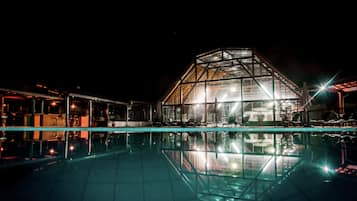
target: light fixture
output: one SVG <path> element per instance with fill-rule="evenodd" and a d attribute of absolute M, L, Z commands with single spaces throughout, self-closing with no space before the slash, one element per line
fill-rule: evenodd
<path fill-rule="evenodd" d="M 319 91 L 323 91 L 326 90 L 326 84 L 324 84 L 319 87 Z"/>
<path fill-rule="evenodd" d="M 231 169 L 237 169 L 238 168 L 238 164 L 236 163 L 232 163 L 231 165 Z"/>
<path fill-rule="evenodd" d="M 55 153 L 55 151 L 52 147 L 49 151 L 49 152 L 51 155 Z"/>
<path fill-rule="evenodd" d="M 72 145 L 70 145 L 69 150 L 72 151 L 76 148 Z"/>

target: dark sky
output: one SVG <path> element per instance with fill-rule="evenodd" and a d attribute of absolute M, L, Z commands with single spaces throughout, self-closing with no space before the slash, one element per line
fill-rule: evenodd
<path fill-rule="evenodd" d="M 194 26 L 183 23 L 170 23 L 170 21 L 157 23 L 151 20 L 96 20 L 83 17 L 71 18 L 47 18 L 43 15 L 28 19 L 22 16 L 18 19 L 8 21 L 3 29 L 5 34 L 2 39 L 2 71 L 1 87 L 21 88 L 25 85 L 29 85 L 39 82 L 44 82 L 50 86 L 62 89 L 75 89 L 78 85 L 85 93 L 123 100 L 134 99 L 138 100 L 155 101 L 159 99 L 170 86 L 180 75 L 196 54 L 209 50 L 221 47 L 252 47 L 256 48 L 269 58 L 276 67 L 301 86 L 303 81 L 313 84 L 326 80 L 334 74 L 340 71 L 339 79 L 355 77 L 356 66 L 353 60 L 356 58 L 356 31 L 351 27 L 337 21 L 333 22 L 326 20 L 314 20 L 307 23 L 263 21 L 245 24 L 235 23 L 230 25 L 200 22 L 195 21 Z"/>

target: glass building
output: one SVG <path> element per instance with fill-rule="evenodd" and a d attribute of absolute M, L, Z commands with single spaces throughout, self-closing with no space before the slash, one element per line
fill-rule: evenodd
<path fill-rule="evenodd" d="M 244 125 L 278 125 L 286 120 L 292 120 L 295 113 L 302 110 L 302 104 L 303 96 L 296 84 L 281 73 L 261 55 L 253 49 L 245 48 L 225 48 L 207 52 L 196 56 L 194 60 L 180 78 L 164 97 L 161 101 L 162 119 L 163 123 L 180 123 L 196 125 L 223 125 L 227 124 Z"/>

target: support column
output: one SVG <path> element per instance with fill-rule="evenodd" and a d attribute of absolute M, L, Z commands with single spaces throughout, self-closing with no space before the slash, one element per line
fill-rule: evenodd
<path fill-rule="evenodd" d="M 109 103 L 107 103 L 106 106 L 105 112 L 106 126 L 104 127 L 108 127 L 109 119 Z M 106 151 L 108 151 L 108 150 L 110 135 L 111 134 L 108 130 L 106 133 L 105 146 L 106 144 Z"/>
<path fill-rule="evenodd" d="M 181 124 L 183 124 L 183 115 L 184 111 L 183 102 L 183 96 L 182 83 L 182 79 L 180 82 L 180 107 L 181 105 L 180 116 Z"/>
<path fill-rule="evenodd" d="M 34 132 L 35 131 L 31 132 L 30 137 L 30 146 L 29 157 L 31 161 L 33 156 L 34 142 Z M 36 100 L 33 96 L 32 99 L 32 109 L 33 123 L 35 122 L 36 104 Z"/>
<path fill-rule="evenodd" d="M 129 112 L 129 109 L 127 105 L 126 107 L 126 127 L 128 127 Z M 126 148 L 129 148 L 129 135 L 127 131 L 126 134 Z"/>
<path fill-rule="evenodd" d="M 338 96 L 338 100 L 339 116 L 340 118 L 343 117 L 344 111 L 344 99 L 343 95 L 341 91 L 339 91 L 337 92 Z"/>
<path fill-rule="evenodd" d="M 272 89 L 273 95 L 272 93 L 273 99 L 273 125 L 276 126 L 276 106 L 275 87 L 275 73 L 273 69 L 272 74 Z M 273 133 L 274 142 L 274 168 L 275 180 L 277 177 L 277 165 L 278 167 L 277 160 L 277 148 L 276 137 L 276 133 Z"/>
<path fill-rule="evenodd" d="M 208 116 L 207 112 L 208 114 L 207 105 L 207 81 L 205 81 L 205 85 L 204 85 L 205 87 L 204 88 L 205 92 L 204 90 L 205 98 L 204 102 L 205 100 L 204 105 L 204 115 L 206 126 L 208 123 L 208 119 L 207 121 Z"/>
<path fill-rule="evenodd" d="M 6 119 L 4 111 L 5 109 L 5 105 L 4 107 L 5 101 L 5 99 L 2 95 L 1 97 L 1 125 L 2 127 L 6 127 Z M 3 130 L 0 134 L 0 160 L 2 157 L 2 150 L 1 152 L 2 146 L 2 142 L 5 141 L 6 137 L 5 139 L 5 133 Z"/>
<path fill-rule="evenodd" d="M 275 101 L 276 103 L 275 90 L 275 73 L 276 72 L 272 71 L 272 89 L 273 95 L 272 93 L 273 99 L 273 125 L 276 126 L 276 106 Z M 275 133 L 274 136 L 275 138 Z"/>
<path fill-rule="evenodd" d="M 208 139 L 207 132 L 204 132 L 204 137 L 205 149 L 204 147 L 205 153 L 205 173 L 207 176 L 208 172 Z"/>
<path fill-rule="evenodd" d="M 274 154 L 273 152 L 274 156 L 274 169 L 275 179 L 277 179 L 277 166 L 278 168 L 277 159 L 277 148 L 276 137 L 276 133 L 273 134 L 274 136 L 273 135 L 274 139 L 274 143 L 273 141 L 274 145 Z"/>
<path fill-rule="evenodd" d="M 68 95 L 66 98 L 66 121 L 65 121 L 67 129 L 70 125 L 69 121 L 70 111 L 70 98 Z M 65 143 L 64 154 L 64 158 L 67 159 L 68 157 L 68 132 L 70 131 L 65 131 Z"/>
<path fill-rule="evenodd" d="M 303 119 L 303 126 L 309 126 L 309 122 L 308 121 L 309 118 L 308 115 L 310 102 L 309 104 L 309 97 L 308 88 L 306 82 L 304 82 L 303 85 L 303 99 L 304 103 L 303 101 L 304 107 L 303 116 L 302 121 Z"/>
<path fill-rule="evenodd" d="M 93 109 L 93 101 L 91 100 L 89 100 L 89 118 L 88 118 L 89 120 L 88 125 L 90 129 L 92 127 Z M 92 131 L 90 130 L 88 132 L 88 155 L 91 155 L 92 149 Z"/>
<path fill-rule="evenodd" d="M 152 114 L 153 116 L 152 109 L 152 104 L 149 104 L 149 114 L 150 112 L 149 117 L 149 121 L 152 122 L 153 121 Z"/>
<path fill-rule="evenodd" d="M 241 133 L 241 145 L 242 161 L 242 175 L 244 179 L 245 177 L 245 133 Z"/>
<path fill-rule="evenodd" d="M 6 125 L 6 115 L 5 117 L 6 113 L 4 112 L 5 108 L 5 97 L 2 96 L 1 99 L 1 121 L 2 127 L 5 127 Z M 4 135 L 4 131 L 2 131 L 3 133 Z"/>
<path fill-rule="evenodd" d="M 345 140 L 341 140 L 340 144 L 341 148 L 341 165 L 344 165 L 347 158 L 347 154 L 346 145 L 344 141 Z"/>
<path fill-rule="evenodd" d="M 151 149 L 152 145 L 152 132 L 150 132 L 149 135 L 149 146 Z"/>
<path fill-rule="evenodd" d="M 183 140 L 183 134 L 181 131 L 180 136 L 180 173 L 182 173 L 183 156 L 184 147 Z"/>
<path fill-rule="evenodd" d="M 240 103 L 241 111 L 241 124 L 243 127 L 245 123 L 244 120 L 244 112 L 243 97 L 243 79 L 240 79 L 241 83 L 240 81 L 240 92 L 241 92 L 240 96 L 241 104 Z"/>
<path fill-rule="evenodd" d="M 42 156 L 42 148 L 43 144 L 42 140 L 43 136 L 43 131 L 39 131 L 39 155 Z M 41 112 L 40 121 L 40 125 L 43 126 L 43 122 L 44 108 L 44 101 L 42 98 L 41 103 Z"/>

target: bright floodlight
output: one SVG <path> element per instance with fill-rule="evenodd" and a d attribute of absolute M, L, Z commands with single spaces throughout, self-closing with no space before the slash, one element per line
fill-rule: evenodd
<path fill-rule="evenodd" d="M 326 84 L 325 84 L 321 86 L 320 85 L 319 91 L 327 90 L 326 89 Z"/>
<path fill-rule="evenodd" d="M 326 89 L 329 84 L 333 81 L 338 74 L 337 72 L 334 76 L 329 79 L 326 83 L 319 87 L 319 89 L 315 94 L 314 93 L 312 97 L 310 97 L 310 99 L 305 103 L 304 107 L 306 107 L 306 105 L 308 105 L 320 92 Z"/>

